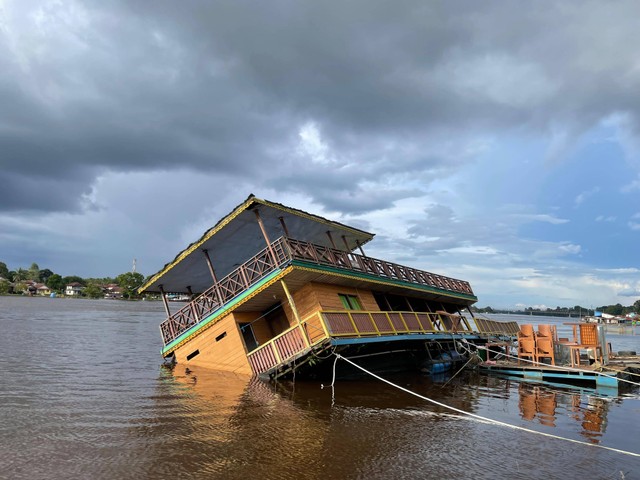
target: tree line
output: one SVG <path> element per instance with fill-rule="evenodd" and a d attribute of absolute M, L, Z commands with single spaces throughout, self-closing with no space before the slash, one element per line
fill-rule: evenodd
<path fill-rule="evenodd" d="M 565 316 L 571 316 L 573 317 L 594 315 L 596 311 L 616 316 L 624 316 L 631 313 L 640 314 L 640 300 L 636 300 L 632 305 L 624 306 L 620 303 L 613 305 L 605 305 L 594 308 L 590 307 L 583 307 L 579 305 L 572 307 L 556 307 L 555 309 L 549 308 L 544 309 L 529 307 L 522 309 L 515 310 L 495 309 L 489 306 L 480 308 L 472 307 L 472 310 L 479 313 L 504 313 L 528 315 Z"/>
<path fill-rule="evenodd" d="M 67 285 L 74 283 L 80 284 L 83 288 L 81 296 L 92 298 L 102 298 L 104 294 L 104 285 L 117 284 L 123 297 L 128 299 L 139 298 L 137 289 L 144 284 L 146 279 L 142 274 L 135 272 L 126 272 L 114 277 L 92 278 L 84 278 L 77 276 L 62 276 L 46 268 L 41 270 L 37 263 L 32 263 L 28 269 L 22 268 L 15 270 L 10 270 L 4 262 L 0 262 L 0 294 L 19 293 L 26 291 L 30 281 L 46 285 L 52 292 L 63 293 Z"/>

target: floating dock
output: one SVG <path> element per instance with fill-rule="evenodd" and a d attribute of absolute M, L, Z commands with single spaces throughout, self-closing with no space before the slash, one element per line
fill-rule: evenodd
<path fill-rule="evenodd" d="M 593 388 L 604 393 L 617 395 L 618 390 L 629 390 L 640 382 L 640 356 L 632 357 L 619 357 L 610 360 L 609 365 L 603 366 L 597 363 L 573 368 L 543 364 L 535 365 L 523 365 L 513 360 L 494 360 L 482 362 L 477 366 L 479 371 L 487 374 L 519 378 L 529 381 L 548 384 L 559 384 L 587 388 Z"/>

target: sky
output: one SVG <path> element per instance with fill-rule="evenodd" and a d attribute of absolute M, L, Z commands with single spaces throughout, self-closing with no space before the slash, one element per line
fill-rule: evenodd
<path fill-rule="evenodd" d="M 470 282 L 480 305 L 501 308 L 630 305 L 640 298 L 640 105 L 639 4 L 635 1 L 599 2 L 355 1 L 135 1 L 0 0 L 0 260 L 13 269 L 38 264 L 64 276 L 103 277 L 130 271 L 134 257 L 139 273 L 151 275 L 251 194 L 377 233 L 366 254 Z"/>

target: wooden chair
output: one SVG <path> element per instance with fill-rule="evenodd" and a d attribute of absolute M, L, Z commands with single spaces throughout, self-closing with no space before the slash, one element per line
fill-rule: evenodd
<path fill-rule="evenodd" d="M 570 350 L 571 360 L 571 366 L 575 367 L 581 364 L 580 354 L 581 350 L 593 350 L 594 352 L 595 359 L 603 363 L 603 349 L 599 342 L 596 324 L 585 323 L 578 325 L 580 334 L 578 343 L 567 344 Z"/>
<path fill-rule="evenodd" d="M 518 336 L 528 337 L 532 338 L 534 337 L 534 333 L 533 326 L 530 324 L 524 324 L 520 326 L 520 330 Z"/>
<path fill-rule="evenodd" d="M 551 365 L 555 365 L 554 340 L 552 336 L 536 335 L 535 340 L 536 357 L 538 361 L 543 358 L 551 358 Z"/>
<path fill-rule="evenodd" d="M 600 344 L 598 336 L 597 324 L 590 323 L 587 323 L 579 325 L 580 335 L 580 345 L 583 349 L 588 350 L 593 349 L 594 353 L 595 359 L 603 363 L 603 348 Z"/>
<path fill-rule="evenodd" d="M 524 324 L 520 326 L 520 330 L 518 333 L 518 365 L 520 365 L 522 358 L 530 358 L 535 363 L 537 363 L 535 340 L 533 326 L 529 324 Z"/>
<path fill-rule="evenodd" d="M 556 343 L 558 341 L 556 327 L 548 324 L 539 324 L 538 327 L 538 335 L 548 337 L 552 338 Z"/>

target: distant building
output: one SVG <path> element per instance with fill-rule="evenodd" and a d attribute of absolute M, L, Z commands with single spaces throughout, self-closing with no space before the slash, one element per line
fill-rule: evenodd
<path fill-rule="evenodd" d="M 36 294 L 40 296 L 49 296 L 51 293 L 51 289 L 44 284 L 38 283 L 36 285 L 35 283 L 36 290 Z"/>
<path fill-rule="evenodd" d="M 122 292 L 122 290 L 120 286 L 116 284 L 109 284 L 103 287 L 104 297 L 104 298 L 111 299 L 120 299 L 123 297 Z"/>
<path fill-rule="evenodd" d="M 65 291 L 65 295 L 68 296 L 81 296 L 82 292 L 83 291 L 85 287 L 81 285 L 81 284 L 77 282 L 73 282 L 73 283 L 66 285 Z"/>

